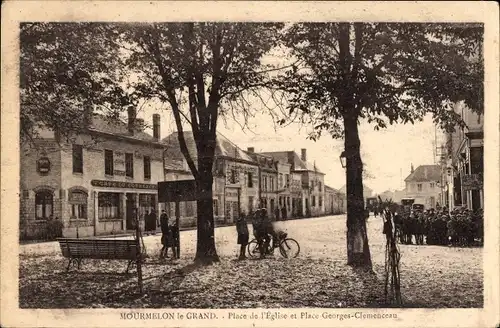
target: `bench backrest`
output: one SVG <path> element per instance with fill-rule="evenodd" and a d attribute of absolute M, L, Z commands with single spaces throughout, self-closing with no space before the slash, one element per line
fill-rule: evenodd
<path fill-rule="evenodd" d="M 138 253 L 137 245 L 135 240 L 121 240 L 115 239 L 111 240 L 95 239 L 58 239 L 61 249 L 63 257 L 79 258 L 102 259 L 124 259 L 132 260 L 136 258 Z"/>

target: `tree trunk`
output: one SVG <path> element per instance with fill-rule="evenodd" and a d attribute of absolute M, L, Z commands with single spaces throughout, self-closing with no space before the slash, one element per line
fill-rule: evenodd
<path fill-rule="evenodd" d="M 363 186 L 362 175 L 363 167 L 360 154 L 360 143 L 357 118 L 347 114 L 344 118 L 345 138 L 346 164 L 347 219 L 347 263 L 349 265 L 371 269 L 372 265 L 366 229 L 366 221 L 364 211 Z"/>
<path fill-rule="evenodd" d="M 197 247 L 196 251 L 195 262 L 199 262 L 205 264 L 210 264 L 219 260 L 216 250 L 214 235 L 214 220 L 212 198 L 213 200 L 213 175 L 212 171 L 213 155 L 209 157 L 210 150 L 206 148 L 200 147 L 202 151 L 198 153 L 198 167 L 199 177 L 196 181 L 197 209 Z"/>

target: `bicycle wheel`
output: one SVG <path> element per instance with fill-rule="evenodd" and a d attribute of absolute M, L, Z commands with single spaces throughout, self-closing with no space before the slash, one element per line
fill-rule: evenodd
<path fill-rule="evenodd" d="M 260 254 L 259 245 L 256 239 L 252 239 L 247 246 L 248 256 L 251 258 L 255 258 L 260 257 Z"/>
<path fill-rule="evenodd" d="M 293 258 L 297 257 L 300 251 L 300 247 L 298 242 L 295 240 L 291 238 L 286 238 L 280 243 L 279 247 L 281 255 L 286 258 Z"/>

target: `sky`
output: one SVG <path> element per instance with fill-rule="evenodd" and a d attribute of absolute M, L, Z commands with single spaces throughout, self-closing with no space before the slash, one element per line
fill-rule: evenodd
<path fill-rule="evenodd" d="M 440 137 L 439 132 L 435 133 L 435 128 L 430 117 L 426 117 L 422 122 L 418 122 L 413 125 L 393 125 L 381 130 L 376 131 L 367 123 L 362 122 L 360 126 L 361 152 L 366 169 L 373 178 L 364 180 L 364 184 L 378 193 L 388 190 L 404 189 L 404 179 L 409 175 L 412 163 L 416 169 L 419 165 L 434 164 L 434 144 L 436 136 L 439 144 Z M 249 119 L 248 128 L 243 130 L 240 125 L 231 118 L 225 123 L 221 118 L 218 123 L 218 132 L 229 139 L 245 151 L 249 147 L 254 147 L 256 152 L 273 151 L 289 151 L 293 150 L 300 155 L 302 148 L 306 148 L 308 161 L 314 163 L 325 174 L 325 185 L 338 189 L 345 185 L 345 171 L 341 165 L 339 156 L 343 148 L 343 140 L 335 140 L 325 134 L 317 141 L 308 140 L 307 137 L 311 127 L 294 124 L 285 127 L 275 126 L 269 114 L 261 113 Z M 146 123 L 151 125 L 153 113 L 159 113 L 161 117 L 161 139 L 176 131 L 175 123 L 170 112 L 165 110 L 159 110 L 157 106 L 147 106 L 138 113 L 138 117 L 144 118 Z M 186 125 L 184 129 L 191 130 Z"/>

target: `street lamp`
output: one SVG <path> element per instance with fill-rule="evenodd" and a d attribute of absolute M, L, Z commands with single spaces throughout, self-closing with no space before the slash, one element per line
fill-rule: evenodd
<path fill-rule="evenodd" d="M 340 159 L 341 164 L 342 168 L 346 168 L 346 156 L 345 151 L 342 151 L 342 152 L 339 157 Z"/>

